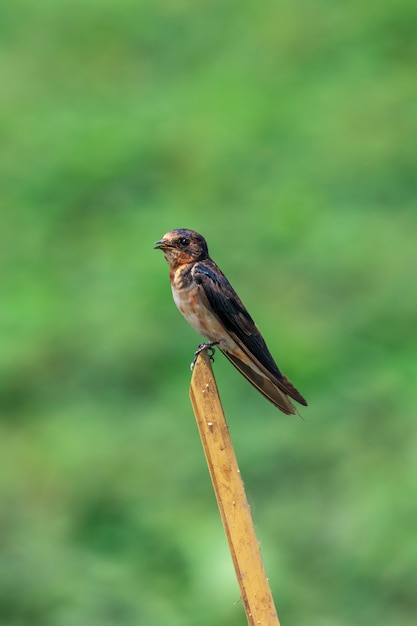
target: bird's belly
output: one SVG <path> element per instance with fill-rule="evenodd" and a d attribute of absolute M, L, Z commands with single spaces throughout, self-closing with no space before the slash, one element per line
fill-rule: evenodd
<path fill-rule="evenodd" d="M 214 315 L 202 304 L 199 296 L 195 289 L 191 288 L 187 289 L 182 288 L 180 292 L 172 285 L 173 298 L 177 307 L 188 322 L 196 331 L 208 340 L 219 342 L 221 346 L 227 348 L 229 343 L 235 345 L 225 332 L 224 328 Z"/>
<path fill-rule="evenodd" d="M 258 373 L 259 376 L 265 377 L 265 374 L 257 367 L 252 358 L 241 349 L 227 332 L 221 323 L 212 312 L 207 309 L 201 301 L 198 292 L 193 286 L 186 288 L 183 286 L 178 290 L 173 283 L 172 288 L 173 298 L 177 307 L 184 317 L 193 328 L 210 342 L 218 342 L 220 348 L 224 351 L 229 353 Z"/>

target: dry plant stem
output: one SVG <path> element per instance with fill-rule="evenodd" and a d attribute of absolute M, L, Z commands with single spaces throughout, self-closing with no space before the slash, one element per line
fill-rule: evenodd
<path fill-rule="evenodd" d="M 206 458 L 234 565 L 249 626 L 279 626 L 279 622 L 260 553 L 259 543 L 256 537 L 250 511 L 222 407 L 209 357 L 205 349 L 197 357 L 191 381 L 190 395 Z"/>

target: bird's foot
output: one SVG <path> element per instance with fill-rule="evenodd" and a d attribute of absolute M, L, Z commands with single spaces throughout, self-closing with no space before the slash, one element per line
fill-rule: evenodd
<path fill-rule="evenodd" d="M 196 362 L 199 355 L 202 351 L 207 349 L 208 351 L 208 355 L 211 362 L 214 362 L 214 358 L 215 350 L 214 346 L 218 345 L 219 344 L 218 340 L 213 342 L 205 343 L 200 343 L 195 353 L 194 354 L 194 358 L 191 364 L 190 365 L 190 369 L 192 372 Z"/>

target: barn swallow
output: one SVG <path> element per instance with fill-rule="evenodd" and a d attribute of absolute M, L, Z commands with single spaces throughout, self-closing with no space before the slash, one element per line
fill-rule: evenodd
<path fill-rule="evenodd" d="M 161 240 L 155 242 L 155 249 L 161 249 L 170 267 L 170 279 L 173 296 L 176 306 L 193 328 L 211 343 L 201 344 L 203 348 L 216 345 L 249 382 L 274 405 L 286 414 L 296 414 L 296 409 L 289 397 L 306 406 L 307 402 L 287 378 L 281 373 L 272 357 L 258 328 L 226 277 L 210 257 L 205 239 L 197 232 L 187 229 L 176 229 L 165 234 Z"/>

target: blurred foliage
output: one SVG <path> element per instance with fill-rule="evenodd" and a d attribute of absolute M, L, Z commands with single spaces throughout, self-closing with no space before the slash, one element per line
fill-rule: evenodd
<path fill-rule="evenodd" d="M 302 419 L 283 416 L 259 395 L 217 354 L 215 369 L 280 617 L 285 624 L 330 626 L 415 623 L 417 578 L 416 273 L 417 4 L 409 0 L 336 3 L 327 1 L 207 2 L 21 0 L 0 5 L 1 264 L 0 445 L 0 623 L 5 626 L 50 626 L 109 625 L 232 626 L 246 622 L 188 398 L 189 363 L 199 339 L 175 310 L 168 282 L 168 267 L 152 243 L 173 227 L 191 227 L 205 234 L 213 257 L 226 272 L 260 326 L 280 367 L 310 401 Z"/>

